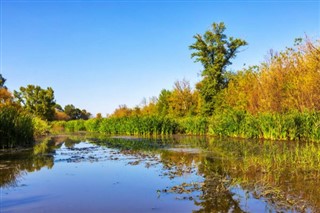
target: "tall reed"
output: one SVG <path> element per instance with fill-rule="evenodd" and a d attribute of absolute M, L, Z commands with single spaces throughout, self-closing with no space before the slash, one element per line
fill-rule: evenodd
<path fill-rule="evenodd" d="M 179 129 L 179 133 L 183 133 L 191 135 L 202 135 L 207 134 L 208 130 L 208 120 L 206 117 L 194 116 L 192 117 L 187 117 L 179 119 L 178 118 Z"/>
<path fill-rule="evenodd" d="M 281 113 L 262 113 L 255 115 L 253 115 L 244 111 L 228 110 L 222 113 L 218 113 L 212 117 L 209 123 L 209 128 L 208 133 L 213 135 L 248 138 L 259 138 L 275 140 L 299 140 L 320 141 L 320 112 L 295 112 L 295 111 L 279 114 Z"/>
<path fill-rule="evenodd" d="M 114 135 L 120 134 L 129 135 L 159 135 L 174 134 L 177 132 L 177 128 L 178 124 L 175 120 L 169 118 L 158 116 L 130 116 L 132 117 L 113 118 L 115 117 L 107 118 L 98 118 L 90 119 L 86 121 L 82 120 L 76 120 L 70 121 L 63 123 L 53 122 L 53 126 L 57 129 L 58 128 L 63 128 L 65 131 L 70 132 L 81 131 L 96 132 Z"/>
<path fill-rule="evenodd" d="M 23 112 L 12 106 L 0 106 L 0 146 L 3 148 L 10 148 L 20 146 L 29 146 L 33 144 L 34 140 L 33 135 L 34 137 L 34 128 L 31 116 Z"/>

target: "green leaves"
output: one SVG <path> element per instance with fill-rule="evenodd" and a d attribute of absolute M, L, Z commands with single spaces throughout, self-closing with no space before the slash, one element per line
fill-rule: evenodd
<path fill-rule="evenodd" d="M 52 88 L 48 87 L 47 89 L 43 89 L 39 86 L 31 85 L 26 86 L 28 87 L 20 87 L 20 91 L 14 91 L 14 95 L 18 102 L 23 105 L 26 110 L 35 115 L 45 120 L 53 120 L 55 111 L 54 110 L 56 104 L 54 98 L 54 92 Z"/>
<path fill-rule="evenodd" d="M 242 46 L 248 45 L 246 41 L 239 39 L 235 39 L 232 37 L 227 37 L 224 33 L 226 28 L 223 22 L 218 23 L 212 23 L 212 29 L 205 32 L 203 36 L 197 34 L 193 37 L 197 40 L 195 43 L 189 46 L 190 49 L 195 51 L 191 55 L 192 58 L 195 58 L 195 62 L 200 62 L 204 68 L 201 74 L 203 78 L 202 82 L 199 83 L 197 88 L 199 89 L 201 97 L 204 99 L 205 103 L 203 107 L 204 114 L 210 115 L 213 113 L 215 101 L 215 97 L 222 89 L 226 87 L 228 81 L 225 77 L 226 67 L 232 64 L 231 59 L 235 58 L 239 48 Z"/>

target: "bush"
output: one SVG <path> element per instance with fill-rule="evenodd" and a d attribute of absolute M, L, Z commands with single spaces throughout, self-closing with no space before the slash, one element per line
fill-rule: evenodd
<path fill-rule="evenodd" d="M 51 122 L 51 132 L 54 133 L 60 133 L 65 131 L 65 129 L 66 121 L 55 121 Z"/>
<path fill-rule="evenodd" d="M 32 122 L 32 123 L 34 127 L 34 135 L 38 136 L 42 135 L 45 135 L 49 133 L 51 128 L 50 127 L 50 126 L 47 121 L 45 121 L 38 117 L 33 117 Z"/>
<path fill-rule="evenodd" d="M 65 123 L 65 130 L 68 132 L 70 132 L 85 131 L 86 129 L 84 124 L 86 122 L 83 120 L 72 120 Z"/>

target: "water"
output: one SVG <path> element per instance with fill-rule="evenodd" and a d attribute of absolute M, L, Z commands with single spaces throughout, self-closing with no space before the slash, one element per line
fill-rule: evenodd
<path fill-rule="evenodd" d="M 319 181 L 320 161 L 320 148 L 315 144 L 304 144 L 279 142 L 236 140 L 230 140 L 202 137 L 181 137 L 149 138 L 121 137 L 110 137 L 98 135 L 68 135 L 43 139 L 43 141 L 33 149 L 18 151 L 4 152 L 0 154 L 0 165 L 1 189 L 0 212 L 279 212 L 315 212 L 320 211 L 320 185 Z"/>

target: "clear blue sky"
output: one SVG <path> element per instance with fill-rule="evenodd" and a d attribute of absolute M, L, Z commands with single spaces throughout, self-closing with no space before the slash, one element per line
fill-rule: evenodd
<path fill-rule="evenodd" d="M 262 62 L 270 49 L 281 50 L 293 44 L 294 38 L 302 37 L 306 34 L 312 38 L 319 38 L 320 30 L 320 1 L 173 1 L 54 1 L 27 1 L 1 0 L 1 73 L 7 80 L 6 86 L 12 91 L 29 84 L 39 85 L 44 88 L 49 86 L 54 89 L 56 101 L 63 106 L 67 104 L 73 104 L 77 107 L 86 109 L 94 114 L 100 112 L 104 115 L 112 112 L 119 104 L 127 104 L 130 108 L 139 104 L 144 97 L 157 96 L 163 88 L 172 89 L 174 81 L 186 78 L 193 85 L 200 79 L 201 64 L 195 64 L 190 57 L 191 52 L 187 47 L 194 42 L 193 35 L 204 32 L 210 28 L 211 23 L 223 21 L 227 27 L 226 34 L 244 39 L 250 44 L 237 56 L 230 70 L 242 69 L 243 64 L 254 65 Z"/>

